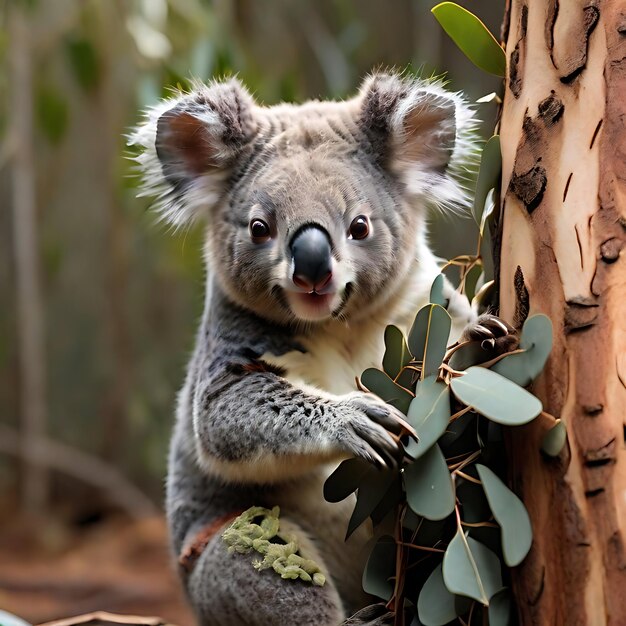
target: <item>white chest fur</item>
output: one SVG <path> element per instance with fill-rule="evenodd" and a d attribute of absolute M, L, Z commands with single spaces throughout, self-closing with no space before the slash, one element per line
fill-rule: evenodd
<path fill-rule="evenodd" d="M 331 320 L 320 326 L 311 334 L 298 339 L 305 349 L 305 353 L 293 351 L 279 357 L 265 354 L 263 359 L 286 370 L 286 377 L 293 385 L 311 387 L 332 394 L 340 395 L 357 390 L 355 378 L 369 367 L 381 367 L 384 350 L 384 332 L 387 325 L 394 324 L 407 334 L 419 308 L 428 302 L 430 285 L 439 271 L 434 257 L 427 253 L 420 260 L 402 288 L 399 296 L 391 300 L 376 314 L 364 320 L 349 322 Z"/>
<path fill-rule="evenodd" d="M 360 375 L 367 367 L 380 367 L 384 348 L 383 335 L 386 321 L 374 319 L 355 324 L 337 323 L 329 324 L 312 336 L 299 339 L 306 351 L 305 353 L 294 351 L 279 357 L 264 355 L 264 359 L 285 369 L 287 379 L 293 384 L 299 386 L 313 386 L 328 393 L 340 395 L 356 390 L 355 377 Z"/>

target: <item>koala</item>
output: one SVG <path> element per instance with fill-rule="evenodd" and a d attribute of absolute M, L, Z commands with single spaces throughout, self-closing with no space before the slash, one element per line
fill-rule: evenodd
<path fill-rule="evenodd" d="M 392 323 L 407 332 L 419 307 L 428 301 L 430 285 L 440 269 L 426 237 L 429 208 L 455 209 L 469 203 L 462 182 L 465 165 L 474 150 L 474 116 L 462 96 L 444 90 L 443 83 L 383 72 L 366 78 L 356 96 L 349 100 L 259 106 L 236 78 L 200 85 L 151 109 L 130 140 L 142 149 L 137 159 L 144 176 L 144 193 L 155 196 L 162 217 L 177 228 L 199 219 L 205 222 L 206 300 L 195 348 L 178 402 L 177 417 L 170 449 L 166 504 L 172 543 L 188 598 L 202 625 L 337 625 L 369 602 L 360 585 L 370 531 L 363 526 L 344 544 L 344 534 L 354 501 L 328 505 L 322 495 L 323 482 L 340 461 L 354 455 L 380 466 L 393 464 L 401 453 L 395 432 L 402 416 L 395 408 L 356 388 L 355 379 L 366 367 L 381 366 L 384 328 Z M 252 506 L 270 507 L 280 506 L 280 527 L 296 538 L 302 554 L 318 563 L 327 580 L 323 587 L 280 578 L 274 571 L 254 571 L 249 555 L 228 552 L 221 535 L 235 517 Z M 454 331 L 458 335 L 476 316 L 446 283 Z"/>

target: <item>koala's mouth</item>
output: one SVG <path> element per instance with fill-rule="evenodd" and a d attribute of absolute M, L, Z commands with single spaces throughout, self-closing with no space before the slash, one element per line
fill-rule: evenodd
<path fill-rule="evenodd" d="M 320 294 L 315 292 L 308 293 L 288 291 L 286 295 L 287 301 L 290 308 L 294 315 L 300 319 L 308 321 L 316 321 L 324 319 L 331 316 L 334 308 L 337 306 L 338 293 L 334 292 Z"/>
<path fill-rule="evenodd" d="M 341 312 L 351 292 L 351 285 L 349 284 L 340 292 L 336 291 L 332 291 L 325 293 L 312 292 L 308 293 L 291 291 L 286 291 L 286 299 L 289 307 L 294 315 L 298 318 L 307 321 L 318 321 L 333 317 L 337 317 Z"/>

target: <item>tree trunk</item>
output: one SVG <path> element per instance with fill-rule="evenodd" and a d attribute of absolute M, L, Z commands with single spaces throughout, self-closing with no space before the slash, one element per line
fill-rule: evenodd
<path fill-rule="evenodd" d="M 512 573 L 521 624 L 626 625 L 626 556 L 624 547 L 626 523 L 626 454 L 624 442 L 626 407 L 626 259 L 620 254 L 626 238 L 626 6 L 622 0 L 591 0 L 563 2 L 556 0 L 508 0 L 504 29 L 509 64 L 501 123 L 503 166 L 501 218 L 499 223 L 501 316 L 519 326 L 529 313 L 547 313 L 554 325 L 554 349 L 547 368 L 533 387 L 548 413 L 565 421 L 569 442 L 557 460 L 540 454 L 541 439 L 553 422 L 547 418 L 510 432 L 511 482 L 528 507 L 534 528 L 533 549 L 523 564 Z"/>
<path fill-rule="evenodd" d="M 47 412 L 45 383 L 46 375 L 44 327 L 38 248 L 33 123 L 33 100 L 31 39 L 24 7 L 16 3 L 10 9 L 9 31 L 10 35 L 11 87 L 10 115 L 11 119 L 12 199 L 19 343 L 20 409 L 21 453 L 24 460 L 24 471 L 22 475 L 22 502 L 25 512 L 41 517 L 45 510 L 48 489 L 47 470 L 38 460 L 35 450 L 46 430 Z"/>

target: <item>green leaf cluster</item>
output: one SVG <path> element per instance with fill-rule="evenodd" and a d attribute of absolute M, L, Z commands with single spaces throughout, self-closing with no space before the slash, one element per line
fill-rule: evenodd
<path fill-rule="evenodd" d="M 505 472 L 502 428 L 525 425 L 543 412 L 541 401 L 525 389 L 543 369 L 552 347 L 552 327 L 549 318 L 539 314 L 526 319 L 517 349 L 503 355 L 496 350 L 495 341 L 467 341 L 448 346 L 451 322 L 444 293 L 445 277 L 441 273 L 432 284 L 429 303 L 418 312 L 407 336 L 396 326 L 386 328 L 382 369 L 371 368 L 362 373 L 361 385 L 402 411 L 419 440 L 403 436 L 404 459 L 398 468 L 378 470 L 359 459 L 345 460 L 325 482 L 325 497 L 334 503 L 356 493 L 355 507 L 348 526 L 348 535 L 369 518 L 376 525 L 394 528 L 394 535 L 382 535 L 373 548 L 363 575 L 363 589 L 396 607 L 412 613 L 412 624 L 443 626 L 452 622 L 504 626 L 512 622 L 507 568 L 522 563 L 532 545 L 531 521 L 524 505 L 499 476 Z M 486 284 L 480 252 L 486 224 L 492 233 L 498 216 L 492 197 L 498 190 L 501 171 L 500 137 L 494 134 L 484 145 L 474 197 L 473 216 L 479 228 L 478 254 L 455 257 L 444 266 L 459 268 L 459 290 L 475 309 L 486 308 L 493 291 L 493 281 Z M 503 49 L 477 16 L 452 2 L 444 2 L 431 9 L 441 26 L 474 64 L 493 75 L 505 76 L 507 59 Z M 542 440 L 541 451 L 547 457 L 557 457 L 567 442 L 565 425 L 558 419 Z M 496 94 L 481 101 L 498 100 Z"/>
<path fill-rule="evenodd" d="M 524 388 L 542 371 L 552 346 L 552 328 L 549 319 L 541 314 L 526 319 L 517 350 L 494 357 L 494 350 L 477 340 L 448 345 L 451 323 L 443 295 L 444 276 L 440 274 L 431 286 L 431 302 L 419 310 L 406 338 L 400 329 L 390 325 L 386 330 L 382 369 L 371 368 L 362 373 L 361 386 L 402 410 L 419 440 L 403 436 L 404 459 L 398 468 L 379 469 L 358 458 L 343 461 L 325 483 L 324 494 L 327 501 L 338 502 L 356 493 L 356 503 L 347 529 L 348 536 L 369 518 L 375 526 L 393 523 L 396 536 L 384 535 L 375 543 L 363 576 L 364 590 L 389 602 L 400 593 L 424 626 L 442 626 L 471 612 L 484 612 L 485 620 L 497 625 L 509 623 L 510 603 L 505 584 L 507 567 L 518 566 L 530 550 L 532 539 L 531 521 L 522 502 L 497 475 L 502 471 L 502 426 L 513 427 L 528 423 L 542 413 L 541 401 Z M 544 441 L 543 454 L 558 454 L 564 442 L 557 422 L 554 433 Z M 403 581 L 397 581 L 397 558 L 404 558 Z"/>

